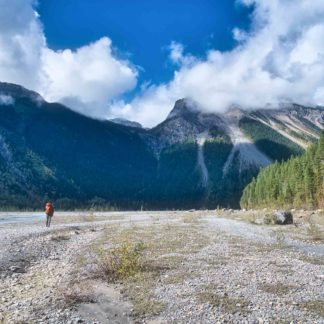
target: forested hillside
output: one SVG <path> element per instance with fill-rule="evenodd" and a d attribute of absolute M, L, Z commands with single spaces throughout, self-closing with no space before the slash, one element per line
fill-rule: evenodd
<path fill-rule="evenodd" d="M 324 132 L 322 132 L 320 139 L 317 144 L 312 145 L 302 156 L 291 158 L 285 162 L 277 162 L 263 169 L 259 174 L 244 190 L 240 205 L 245 208 L 280 207 L 293 207 L 297 208 L 301 207 L 305 208 L 322 207 L 324 204 Z"/>
<path fill-rule="evenodd" d="M 258 121 L 251 118 L 245 117 L 241 119 L 239 124 L 244 133 L 251 138 L 259 150 L 271 158 L 273 161 L 278 160 L 286 160 L 291 156 L 300 154 L 304 151 L 300 146 L 285 137 L 270 127 L 265 125 Z"/>

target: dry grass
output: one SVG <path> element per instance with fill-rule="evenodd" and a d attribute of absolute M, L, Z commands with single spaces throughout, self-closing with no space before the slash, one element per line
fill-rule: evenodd
<path fill-rule="evenodd" d="M 324 236 L 323 231 L 320 227 L 320 226 L 314 223 L 310 223 L 308 227 L 307 228 L 307 234 L 309 238 L 313 241 L 322 241 L 324 240 Z"/>
<path fill-rule="evenodd" d="M 197 223 L 201 222 L 202 217 L 203 216 L 195 213 L 187 213 L 183 215 L 182 218 L 183 223 L 188 224 L 199 224 Z"/>
<path fill-rule="evenodd" d="M 304 255 L 299 258 L 301 261 L 315 265 L 324 265 L 324 259 L 320 257 L 313 257 Z"/>
<path fill-rule="evenodd" d="M 117 221 L 122 220 L 126 218 L 124 215 L 109 215 L 99 216 L 94 213 L 90 212 L 89 214 L 81 214 L 77 215 L 65 216 L 58 215 L 54 216 L 53 221 L 56 224 L 62 224 L 81 223 L 85 223 L 83 222 L 89 223 L 96 222 L 113 221 Z"/>
<path fill-rule="evenodd" d="M 154 291 L 158 284 L 165 281 L 173 284 L 182 283 L 188 274 L 183 271 L 177 275 L 173 275 L 183 267 L 184 260 L 188 254 L 200 251 L 209 241 L 195 226 L 163 225 L 154 225 L 140 227 L 133 225 L 130 229 L 115 228 L 113 229 L 107 228 L 103 235 L 91 248 L 99 260 L 99 268 L 102 278 L 106 280 L 116 280 L 122 283 L 123 287 L 123 295 L 129 299 L 133 305 L 135 317 L 157 316 L 164 308 L 163 304 L 155 298 Z M 170 271 L 170 276 L 165 275 Z"/>
<path fill-rule="evenodd" d="M 259 289 L 267 293 L 272 294 L 279 296 L 285 295 L 289 293 L 294 290 L 298 289 L 299 287 L 295 285 L 290 285 L 282 283 L 268 284 L 270 283 L 264 283 L 260 285 L 259 284 Z"/>
<path fill-rule="evenodd" d="M 247 213 L 242 215 L 244 221 L 249 222 L 247 223 L 258 225 L 257 219 L 258 221 L 258 216 L 254 213 Z"/>
<path fill-rule="evenodd" d="M 93 286 L 89 283 L 86 281 L 82 281 L 80 282 L 72 282 L 65 286 L 60 287 L 58 290 L 60 296 L 64 305 L 64 307 L 69 307 L 82 303 L 91 303 L 95 301 L 94 296 L 93 290 Z"/>
<path fill-rule="evenodd" d="M 6 321 L 6 317 L 4 313 L 0 313 L 0 324 L 6 324 L 9 322 Z"/>
<path fill-rule="evenodd" d="M 227 313 L 231 313 L 231 314 L 239 312 L 241 313 L 248 312 L 248 307 L 249 303 L 245 300 L 243 298 L 231 297 L 226 294 L 218 294 L 211 291 L 205 291 L 207 292 L 202 292 L 199 296 L 200 301 L 204 303 L 207 303 L 216 308 L 220 308 L 223 311 Z"/>
<path fill-rule="evenodd" d="M 303 309 L 308 312 L 313 313 L 322 317 L 324 317 L 324 300 L 309 300 L 311 301 L 306 301 L 306 302 L 302 304 Z"/>
<path fill-rule="evenodd" d="M 52 235 L 51 234 L 50 240 L 57 242 L 70 240 L 68 239 L 72 238 L 71 237 L 70 233 L 68 232 L 58 232 L 60 233 L 56 233 Z"/>
<path fill-rule="evenodd" d="M 274 230 L 272 233 L 272 235 L 275 240 L 275 246 L 277 249 L 281 249 L 285 248 L 286 244 L 285 243 L 286 240 L 284 231 L 280 230 Z"/>
<path fill-rule="evenodd" d="M 124 289 L 122 292 L 124 296 L 128 298 L 132 302 L 133 308 L 133 316 L 138 317 L 157 316 L 165 309 L 165 305 L 156 299 L 154 295 L 154 288 L 156 284 L 158 277 L 158 272 L 154 271 L 150 272 L 141 272 L 137 274 L 130 280 L 124 281 Z"/>

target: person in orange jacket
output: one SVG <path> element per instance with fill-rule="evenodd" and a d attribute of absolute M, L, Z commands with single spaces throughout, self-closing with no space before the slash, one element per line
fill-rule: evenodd
<path fill-rule="evenodd" d="M 52 203 L 51 202 L 47 202 L 45 206 L 46 222 L 46 227 L 50 227 L 52 216 L 53 218 L 54 212 L 54 207 Z"/>

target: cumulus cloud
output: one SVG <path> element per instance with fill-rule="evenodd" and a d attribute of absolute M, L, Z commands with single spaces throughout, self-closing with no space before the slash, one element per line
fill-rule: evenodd
<path fill-rule="evenodd" d="M 149 126 L 155 125 L 166 117 L 176 99 L 187 97 L 199 103 L 201 109 L 210 112 L 224 112 L 230 105 L 237 104 L 246 109 L 261 107 L 276 107 L 279 103 L 294 102 L 313 105 L 324 105 L 324 0 L 241 0 L 240 3 L 247 6 L 254 5 L 251 31 L 247 32 L 237 28 L 233 29 L 233 36 L 237 41 L 237 45 L 232 51 L 221 52 L 216 49 L 209 51 L 204 59 L 185 54 L 183 44 L 172 43 L 170 47 L 170 59 L 179 65 L 172 80 L 168 84 L 155 85 L 148 87 L 136 98 L 131 102 L 124 105 L 121 101 L 113 106 L 113 113 L 118 111 L 125 117 L 130 117 Z"/>
<path fill-rule="evenodd" d="M 46 40 L 38 14 L 34 10 L 35 0 L 0 0 L 0 80 L 19 84 L 38 92 L 47 100 L 64 102 L 76 110 L 88 115 L 100 118 L 106 118 L 108 103 L 113 99 L 134 88 L 137 82 L 137 70 L 127 61 L 120 60 L 114 55 L 110 38 L 105 37 L 93 43 L 80 48 L 74 51 L 67 49 L 60 51 L 54 51 L 47 46 Z"/>
<path fill-rule="evenodd" d="M 126 62 L 120 61 L 113 56 L 110 39 L 105 37 L 92 44 L 79 48 L 74 52 L 69 49 L 57 52 L 47 48 L 43 48 L 42 65 L 43 79 L 41 85 L 41 92 L 45 94 L 47 99 L 51 101 L 61 101 L 84 113 L 97 117 L 105 118 L 107 115 L 107 107 L 110 100 L 117 97 L 127 91 L 132 89 L 136 86 L 137 78 L 137 72 Z"/>

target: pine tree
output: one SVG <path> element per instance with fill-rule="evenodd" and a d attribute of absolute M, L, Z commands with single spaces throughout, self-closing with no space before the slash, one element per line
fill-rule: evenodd
<path fill-rule="evenodd" d="M 275 163 L 262 170 L 259 174 L 244 190 L 241 202 L 242 207 L 254 208 L 263 207 L 285 207 L 301 207 L 305 206 L 310 208 L 320 206 L 324 206 L 324 133 L 322 133 L 319 142 L 315 145 L 311 146 L 304 154 L 298 157 L 294 157 L 285 162 Z"/>

